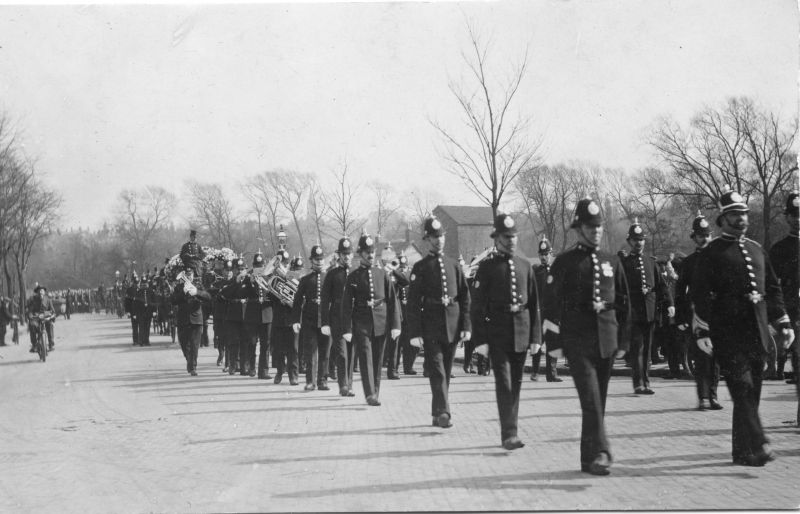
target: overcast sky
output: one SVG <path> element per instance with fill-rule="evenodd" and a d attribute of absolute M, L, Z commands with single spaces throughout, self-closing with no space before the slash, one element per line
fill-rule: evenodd
<path fill-rule="evenodd" d="M 352 172 L 363 179 L 382 178 L 403 189 L 426 185 L 447 193 L 448 203 L 480 204 L 444 170 L 429 118 L 456 128 L 460 111 L 448 89 L 448 80 L 466 75 L 460 52 L 468 48 L 467 20 L 492 37 L 489 67 L 502 75 L 529 50 L 529 68 L 515 106 L 534 120 L 533 130 L 544 138 L 544 159 L 551 163 L 575 159 L 632 170 L 655 162 L 641 135 L 658 115 L 670 114 L 683 123 L 705 104 L 717 105 L 732 95 L 754 96 L 764 107 L 789 117 L 797 113 L 798 79 L 798 8 L 795 0 L 570 0 L 566 1 L 197 5 L 0 6 L 0 108 L 18 127 L 27 153 L 38 159 L 38 168 L 65 198 L 63 226 L 96 226 L 112 216 L 116 196 L 121 189 L 158 184 L 179 193 L 185 178 L 234 184 L 241 178 L 277 167 L 326 175 L 346 160 Z"/>

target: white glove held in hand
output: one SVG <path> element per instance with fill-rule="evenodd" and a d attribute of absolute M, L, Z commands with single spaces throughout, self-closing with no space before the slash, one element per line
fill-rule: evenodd
<path fill-rule="evenodd" d="M 702 337 L 697 340 L 697 345 L 699 349 L 708 355 L 711 356 L 713 352 L 713 346 L 710 337 Z"/>
<path fill-rule="evenodd" d="M 330 336 L 331 335 L 331 331 L 330 326 L 326 325 L 323 325 L 320 330 L 322 334 L 326 336 Z"/>
<path fill-rule="evenodd" d="M 401 330 L 399 329 L 391 329 L 390 333 L 390 337 L 393 339 L 397 339 L 400 335 L 401 334 Z"/>
<path fill-rule="evenodd" d="M 300 332 L 300 328 L 301 328 L 299 323 L 295 323 L 291 326 L 293 330 L 296 334 Z"/>
<path fill-rule="evenodd" d="M 352 333 L 346 333 L 342 335 L 343 339 L 347 342 L 351 342 L 352 338 Z"/>

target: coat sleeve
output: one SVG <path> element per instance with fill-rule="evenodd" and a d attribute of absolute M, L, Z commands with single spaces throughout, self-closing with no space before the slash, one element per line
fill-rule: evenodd
<path fill-rule="evenodd" d="M 305 291 L 309 282 L 307 278 L 310 275 L 306 275 L 300 279 L 297 290 L 293 299 L 293 303 L 290 315 L 290 323 L 300 323 L 302 310 L 306 294 Z"/>
<path fill-rule="evenodd" d="M 470 313 L 473 330 L 473 340 L 476 346 L 483 344 L 488 343 L 488 329 L 486 321 L 487 293 L 490 284 L 488 278 L 488 271 L 486 265 L 487 261 L 482 261 L 479 266 L 474 279 L 471 298 Z"/>
<path fill-rule="evenodd" d="M 387 327 L 389 330 L 401 328 L 401 309 L 398 297 L 397 298 L 395 287 L 390 274 L 384 272 L 384 278 L 385 296 L 387 303 L 387 314 L 389 317 L 389 326 Z"/>
<path fill-rule="evenodd" d="M 332 273 L 325 273 L 325 277 L 321 289 L 320 305 L 322 326 L 330 326 L 330 312 L 332 300 Z"/>
<path fill-rule="evenodd" d="M 458 303 L 459 301 L 460 315 L 459 326 L 462 331 L 472 332 L 472 327 L 470 311 L 471 307 L 471 297 L 468 283 L 460 265 L 456 265 L 456 278 L 458 286 Z"/>
<path fill-rule="evenodd" d="M 347 276 L 344 289 L 342 295 L 342 310 L 341 314 L 342 318 L 342 334 L 352 333 L 352 320 L 354 296 L 353 297 L 355 283 L 354 282 L 354 275 L 352 273 Z"/>
<path fill-rule="evenodd" d="M 691 300 L 694 306 L 694 314 L 692 320 L 692 329 L 696 336 L 701 337 L 706 337 L 710 335 L 709 324 L 711 308 L 711 297 L 713 292 L 712 279 L 712 273 L 710 255 L 711 252 L 707 249 L 699 254 L 691 279 L 689 290 Z"/>
<path fill-rule="evenodd" d="M 618 325 L 617 342 L 617 346 L 619 350 L 628 351 L 630 346 L 630 339 L 629 332 L 630 328 L 629 323 L 631 316 L 630 294 L 625 271 L 621 261 L 617 259 L 614 272 L 615 282 L 615 312 Z"/>
<path fill-rule="evenodd" d="M 542 325 L 540 307 L 540 301 L 538 297 L 538 287 L 536 279 L 536 274 L 534 269 L 531 264 L 528 269 L 528 308 L 530 319 L 530 329 L 529 344 L 534 345 L 540 345 L 542 342 L 541 327 Z"/>
<path fill-rule="evenodd" d="M 543 296 L 541 308 L 543 334 L 542 339 L 547 345 L 547 351 L 561 349 L 562 345 L 560 335 L 560 330 L 562 306 L 562 292 L 564 276 L 564 257 L 558 256 L 553 263 L 548 274 L 545 279 L 545 283 L 543 287 Z M 559 332 L 553 330 L 554 326 Z"/>
<path fill-rule="evenodd" d="M 764 252 L 765 274 L 765 289 L 767 304 L 767 316 L 770 323 L 779 324 L 786 324 L 790 327 L 790 319 L 786 312 L 780 283 L 772 266 L 768 253 Z"/>
<path fill-rule="evenodd" d="M 653 270 L 658 299 L 668 306 L 674 306 L 674 299 L 669 287 L 663 276 L 659 271 L 657 263 L 653 263 Z"/>
<path fill-rule="evenodd" d="M 421 280 L 419 280 L 419 262 L 413 266 L 411 274 L 415 279 L 410 281 L 407 304 L 406 315 L 406 320 L 409 333 L 407 337 L 411 338 L 422 337 L 421 314 L 422 293 L 421 288 Z"/>

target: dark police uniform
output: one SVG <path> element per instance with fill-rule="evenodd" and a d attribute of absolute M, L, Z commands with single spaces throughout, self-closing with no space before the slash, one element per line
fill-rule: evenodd
<path fill-rule="evenodd" d="M 284 305 L 280 298 L 270 293 L 273 303 L 273 318 L 271 330 L 271 342 L 273 349 L 273 363 L 276 369 L 275 383 L 281 383 L 284 372 L 288 374 L 290 385 L 299 385 L 298 379 L 299 369 L 298 354 L 299 336 L 292 331 L 291 306 Z M 285 263 L 289 261 L 289 254 L 284 250 L 280 250 L 281 260 Z M 292 280 L 291 275 L 286 274 L 286 280 Z"/>
<path fill-rule="evenodd" d="M 136 295 L 133 301 L 133 309 L 136 316 L 138 327 L 138 344 L 141 346 L 150 346 L 150 328 L 153 312 L 155 308 L 155 292 L 147 278 L 143 278 L 139 283 L 139 287 L 136 291 Z"/>
<path fill-rule="evenodd" d="M 242 352 L 242 346 L 247 345 L 247 335 L 244 325 L 247 302 L 246 291 L 239 286 L 240 281 L 236 275 L 229 282 L 222 287 L 220 294 L 225 298 L 227 306 L 224 326 L 227 338 L 228 368 L 229 375 L 235 374 L 237 370 L 244 374 L 246 366 L 250 361 L 244 358 L 248 355 Z M 244 269 L 244 261 L 239 257 L 234 263 L 237 273 Z"/>
<path fill-rule="evenodd" d="M 200 245 L 196 241 L 192 240 L 196 235 L 196 230 L 190 230 L 190 240 L 183 244 L 179 253 L 179 257 L 185 266 L 191 266 L 194 270 L 196 275 L 200 276 L 202 259 L 205 257 L 205 253 Z"/>
<path fill-rule="evenodd" d="M 630 356 L 633 366 L 632 380 L 634 389 L 639 394 L 651 394 L 649 375 L 657 300 L 661 300 L 668 306 L 673 306 L 673 299 L 657 267 L 655 260 L 641 254 L 631 252 L 622 261 L 629 290 L 630 322 Z M 635 222 L 629 229 L 628 239 L 644 239 L 643 228 Z"/>
<path fill-rule="evenodd" d="M 539 305 L 535 277 L 531 264 L 525 258 L 498 253 L 481 262 L 476 273 L 472 291 L 471 313 L 476 345 L 488 344 L 492 368 L 494 372 L 496 394 L 501 430 L 501 440 L 505 448 L 514 449 L 524 445 L 517 436 L 517 425 L 521 384 L 528 346 L 541 344 Z M 513 219 L 509 215 L 501 214 L 495 218 L 492 238 L 501 233 L 516 234 L 516 228 Z"/>
<path fill-rule="evenodd" d="M 579 397 L 582 413 L 581 448 L 581 470 L 595 474 L 607 474 L 611 459 L 611 454 L 604 423 L 607 392 L 615 355 L 618 349 L 626 350 L 627 341 L 618 337 L 620 328 L 627 318 L 627 298 L 628 290 L 624 271 L 618 257 L 582 244 L 578 244 L 556 257 L 544 286 L 543 314 L 545 335 L 544 339 L 549 352 L 562 348 L 569 362 L 570 369 Z M 572 227 L 577 228 L 584 224 L 602 224 L 599 207 L 593 200 L 586 198 L 579 201 Z M 603 453 L 607 455 L 607 464 L 594 466 Z"/>
<path fill-rule="evenodd" d="M 382 268 L 375 266 L 368 267 L 362 264 L 347 276 L 342 299 L 342 330 L 352 335 L 353 346 L 358 355 L 364 393 L 368 404 L 375 406 L 380 405 L 379 397 L 381 368 L 384 353 L 385 335 L 388 331 L 401 328 L 400 313 L 394 289 L 388 274 Z M 358 247 L 359 251 L 371 250 L 374 246 L 374 241 L 368 234 L 360 237 Z"/>
<path fill-rule="evenodd" d="M 765 357 L 770 344 L 769 322 L 784 328 L 790 328 L 789 318 L 785 313 L 780 285 L 767 255 L 758 243 L 743 236 L 724 234 L 711 242 L 699 256 L 690 288 L 691 297 L 695 308 L 693 326 L 698 337 L 710 339 L 734 404 L 732 430 L 732 456 L 735 464 L 760 466 L 775 457 L 763 448 L 767 441 L 758 414 Z M 737 192 L 725 192 L 720 199 L 721 216 L 730 211 L 747 211 L 747 206 Z"/>
<path fill-rule="evenodd" d="M 321 308 L 322 302 L 322 286 L 325 276 L 322 270 L 313 270 L 300 278 L 297 290 L 295 294 L 291 316 L 293 324 L 301 324 L 301 338 L 304 349 L 304 355 L 306 362 L 306 390 L 312 390 L 316 388 L 323 390 L 328 390 L 327 382 L 328 362 L 330 347 L 330 337 L 320 332 L 323 325 Z M 324 254 L 322 247 L 318 245 L 314 245 L 311 250 L 311 258 L 322 258 Z"/>
<path fill-rule="evenodd" d="M 448 399 L 450 378 L 455 355 L 461 332 L 471 332 L 470 305 L 470 291 L 461 266 L 453 259 L 442 254 L 430 252 L 413 266 L 410 277 L 407 309 L 409 338 L 422 337 L 425 356 L 428 363 L 429 379 L 432 394 L 431 411 L 435 424 L 444 428 L 451 426 L 450 420 L 452 416 Z M 441 222 L 435 217 L 426 219 L 424 226 L 425 237 L 437 237 L 444 234 Z"/>
<path fill-rule="evenodd" d="M 198 350 L 200 346 L 203 327 L 203 309 L 210 305 L 211 297 L 199 281 L 195 280 L 193 285 L 197 288 L 196 295 L 191 295 L 185 292 L 184 283 L 178 283 L 171 296 L 171 303 L 177 306 L 176 320 L 178 332 L 178 338 L 182 351 L 187 363 L 187 371 L 192 375 L 196 375 Z"/>
<path fill-rule="evenodd" d="M 544 345 L 537 352 L 532 353 L 531 380 L 538 380 L 538 374 L 540 366 L 542 353 L 545 353 L 546 365 L 546 380 L 549 382 L 560 382 L 563 380 L 557 377 L 557 359 L 544 352 Z M 539 243 L 539 254 L 542 261 L 540 265 L 534 267 L 537 285 L 537 290 L 540 300 L 543 298 L 543 288 L 550 270 L 550 266 L 545 260 L 546 256 L 552 252 L 552 248 L 548 240 L 545 238 Z"/>
<path fill-rule="evenodd" d="M 321 293 L 321 314 L 323 326 L 329 327 L 335 361 L 340 395 L 345 396 L 353 396 L 352 386 L 354 362 L 353 341 L 348 342 L 343 339 L 342 299 L 349 269 L 341 265 L 337 265 L 326 272 L 323 282 Z M 338 253 L 352 253 L 351 241 L 347 238 L 341 238 L 338 244 Z"/>
<path fill-rule="evenodd" d="M 256 293 L 248 304 L 248 310 L 246 314 L 255 324 L 250 328 L 256 332 L 253 338 L 253 352 L 255 352 L 255 344 L 257 338 L 259 345 L 257 375 L 259 379 L 266 380 L 273 378 L 269 373 L 269 358 L 272 348 L 271 339 L 273 316 L 273 297 L 260 286 L 254 283 Z M 253 268 L 264 268 L 265 264 L 262 253 L 258 252 L 254 257 Z"/>
<path fill-rule="evenodd" d="M 124 308 L 125 312 L 129 314 L 131 322 L 133 345 L 139 345 L 138 324 L 137 317 L 134 306 L 139 280 L 135 273 L 132 277 L 131 285 L 125 290 Z"/>
<path fill-rule="evenodd" d="M 409 278 L 409 272 L 396 268 L 391 271 L 390 277 L 396 292 L 398 303 L 400 307 L 401 329 L 401 335 L 393 340 L 389 334 L 387 337 L 386 349 L 388 366 L 387 367 L 387 377 L 390 379 L 399 379 L 398 369 L 401 357 L 401 353 L 405 353 L 408 347 L 418 350 L 409 344 L 409 340 L 407 326 L 407 316 L 408 292 L 410 283 Z M 413 358 L 406 358 L 411 360 L 410 366 L 413 367 Z M 398 256 L 398 260 L 402 259 L 406 259 L 405 256 Z"/>

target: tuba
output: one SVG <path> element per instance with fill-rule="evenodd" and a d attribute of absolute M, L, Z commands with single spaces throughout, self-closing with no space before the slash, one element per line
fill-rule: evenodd
<path fill-rule="evenodd" d="M 469 281 L 473 280 L 480 264 L 480 263 L 493 255 L 495 251 L 495 247 L 490 247 L 474 257 L 466 268 L 466 276 Z"/>
<path fill-rule="evenodd" d="M 285 306 L 292 307 L 294 299 L 299 283 L 297 279 L 288 277 L 284 277 L 277 274 L 273 274 L 267 277 L 260 276 L 256 278 L 256 282 L 260 285 L 258 286 L 277 297 Z"/>

